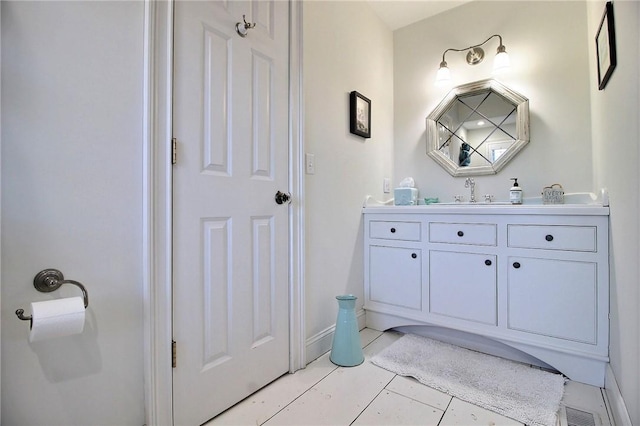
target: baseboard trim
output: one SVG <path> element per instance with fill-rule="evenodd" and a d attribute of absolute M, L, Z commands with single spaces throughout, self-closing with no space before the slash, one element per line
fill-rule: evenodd
<path fill-rule="evenodd" d="M 609 363 L 606 368 L 605 377 L 605 395 L 607 400 L 607 404 L 613 423 L 618 426 L 631 426 L 632 424 L 624 401 L 619 388 L 614 374 Z"/>
<path fill-rule="evenodd" d="M 335 323 L 333 325 L 308 338 L 306 341 L 306 364 L 308 364 L 321 356 L 331 350 L 331 346 L 333 341 L 333 336 L 335 332 Z M 366 314 L 364 309 L 360 309 L 356 314 L 359 329 L 361 330 L 365 327 L 366 321 Z"/>

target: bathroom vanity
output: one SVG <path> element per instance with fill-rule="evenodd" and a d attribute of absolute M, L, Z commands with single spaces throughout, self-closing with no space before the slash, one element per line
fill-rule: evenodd
<path fill-rule="evenodd" d="M 462 205 L 382 206 L 364 207 L 364 275 L 365 281 L 364 304 L 367 326 L 379 330 L 412 325 L 428 325 L 478 335 L 509 346 L 544 362 L 574 380 L 603 387 L 608 356 L 609 320 L 608 208 L 600 205 L 484 205 L 479 203 Z"/>

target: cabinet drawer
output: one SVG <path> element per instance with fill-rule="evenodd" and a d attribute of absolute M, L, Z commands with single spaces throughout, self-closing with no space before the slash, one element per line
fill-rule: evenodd
<path fill-rule="evenodd" d="M 508 246 L 515 248 L 525 248 L 593 252 L 597 252 L 597 226 L 591 226 L 549 225 L 508 225 Z"/>
<path fill-rule="evenodd" d="M 421 241 L 421 223 L 419 222 L 382 221 L 371 221 L 369 226 L 369 237 L 376 239 L 400 240 L 411 241 Z"/>
<path fill-rule="evenodd" d="M 497 224 L 459 223 L 439 223 L 435 222 L 429 224 L 429 241 L 436 243 L 466 244 L 471 245 L 493 246 L 497 246 Z"/>

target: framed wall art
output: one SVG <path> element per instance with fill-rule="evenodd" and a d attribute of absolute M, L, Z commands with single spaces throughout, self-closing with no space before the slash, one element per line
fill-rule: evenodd
<path fill-rule="evenodd" d="M 614 25 L 613 4 L 609 0 L 606 4 L 604 13 L 600 23 L 596 38 L 596 45 L 598 80 L 598 84 L 599 90 L 603 90 L 609 80 L 617 62 L 616 55 L 615 30 Z"/>
<path fill-rule="evenodd" d="M 371 138 L 371 100 L 356 91 L 352 91 L 350 94 L 350 132 L 364 138 Z"/>

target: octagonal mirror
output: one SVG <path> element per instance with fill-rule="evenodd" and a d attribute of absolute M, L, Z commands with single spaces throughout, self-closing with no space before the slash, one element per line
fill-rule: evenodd
<path fill-rule="evenodd" d="M 453 176 L 468 176 L 494 174 L 504 167 L 529 141 L 529 112 L 528 99 L 494 80 L 485 80 L 456 87 L 447 95 L 427 118 L 427 154 Z"/>

